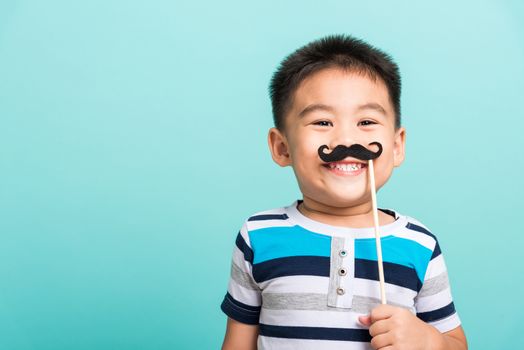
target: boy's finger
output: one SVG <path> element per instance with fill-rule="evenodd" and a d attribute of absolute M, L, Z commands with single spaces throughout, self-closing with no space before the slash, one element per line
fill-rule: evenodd
<path fill-rule="evenodd" d="M 370 315 L 371 317 L 371 322 L 373 323 L 379 320 L 386 319 L 392 316 L 397 308 L 393 306 L 389 305 L 379 305 L 372 310 Z"/>
<path fill-rule="evenodd" d="M 390 334 L 386 333 L 387 334 L 380 334 L 376 336 L 373 337 L 371 341 L 371 346 L 375 349 L 381 349 L 381 350 L 389 346 L 393 345 L 392 339 Z"/>
<path fill-rule="evenodd" d="M 371 317 L 370 315 L 366 315 L 364 316 L 360 316 L 359 315 L 358 320 L 362 325 L 367 326 L 369 327 L 371 324 Z"/>
<path fill-rule="evenodd" d="M 372 324 L 369 329 L 369 332 L 372 337 L 389 332 L 391 329 L 391 321 L 388 319 L 384 320 L 380 320 Z"/>

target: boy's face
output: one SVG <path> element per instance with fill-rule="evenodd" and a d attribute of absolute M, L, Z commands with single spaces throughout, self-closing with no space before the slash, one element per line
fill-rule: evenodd
<path fill-rule="evenodd" d="M 292 166 L 305 201 L 314 202 L 327 206 L 340 208 L 362 205 L 371 201 L 367 162 L 352 158 L 348 158 L 328 166 L 319 158 L 318 149 L 321 145 L 327 145 L 331 151 L 338 145 L 348 146 L 358 143 L 375 152 L 379 149 L 375 146 L 367 146 L 372 142 L 380 142 L 383 147 L 383 153 L 374 161 L 376 189 L 384 185 L 392 173 L 394 167 L 399 166 L 404 158 L 405 130 L 401 128 L 395 131 L 394 111 L 385 84 L 380 80 L 375 81 L 364 75 L 335 68 L 327 68 L 315 73 L 300 84 L 294 95 L 292 105 L 285 119 L 285 128 L 283 132 L 273 128 L 269 131 L 269 143 L 273 159 L 281 166 Z"/>

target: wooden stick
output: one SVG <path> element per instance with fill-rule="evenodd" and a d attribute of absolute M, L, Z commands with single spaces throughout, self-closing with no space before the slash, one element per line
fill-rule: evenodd
<path fill-rule="evenodd" d="M 378 263 L 379 279 L 381 299 L 381 304 L 386 304 L 385 284 L 383 264 L 382 257 L 382 252 L 380 235 L 379 230 L 379 223 L 377 202 L 376 195 L 376 189 L 374 171 L 373 160 L 369 159 L 369 172 L 372 201 L 374 223 L 376 243 L 377 257 Z"/>

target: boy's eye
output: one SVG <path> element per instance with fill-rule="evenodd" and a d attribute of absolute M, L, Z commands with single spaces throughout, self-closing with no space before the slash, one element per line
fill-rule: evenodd
<path fill-rule="evenodd" d="M 368 120 L 364 120 L 360 122 L 359 121 L 358 125 L 366 126 L 376 124 L 374 121 Z"/>
<path fill-rule="evenodd" d="M 318 121 L 314 123 L 315 125 L 324 126 L 333 126 L 332 122 L 328 121 Z"/>

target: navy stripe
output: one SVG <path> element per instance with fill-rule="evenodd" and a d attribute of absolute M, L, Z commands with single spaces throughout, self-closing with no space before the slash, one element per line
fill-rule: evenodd
<path fill-rule="evenodd" d="M 429 231 L 423 227 L 408 222 L 406 226 L 406 228 L 422 233 L 423 233 L 431 237 L 437 242 L 430 260 L 432 260 L 437 257 L 441 254 L 440 245 L 439 247 L 438 241 L 435 235 L 434 235 Z"/>
<path fill-rule="evenodd" d="M 348 341 L 365 342 L 371 342 L 371 337 L 367 329 L 336 328 L 318 327 L 280 326 L 260 324 L 259 329 L 260 335 L 268 337 L 284 338 L 303 339 L 328 340 Z"/>
<path fill-rule="evenodd" d="M 417 292 L 422 288 L 422 283 L 419 279 L 416 270 L 402 265 L 388 262 L 383 262 L 385 282 L 410 289 Z M 360 278 L 379 281 L 379 278 L 377 260 L 355 259 L 355 277 Z"/>
<path fill-rule="evenodd" d="M 274 220 L 287 220 L 288 218 L 287 214 L 266 214 L 264 215 L 256 215 L 249 218 L 248 221 L 255 221 Z"/>
<path fill-rule="evenodd" d="M 330 277 L 330 258 L 318 256 L 293 256 L 273 259 L 253 265 L 253 278 L 258 283 L 279 277 L 302 275 Z M 383 262 L 384 267 L 385 281 L 388 283 L 400 286 L 418 292 L 422 287 L 422 283 L 419 279 L 415 269 L 389 262 Z M 355 259 L 355 277 L 370 280 L 379 281 L 377 261 L 364 259 Z"/>
<path fill-rule="evenodd" d="M 227 293 L 221 305 L 222 311 L 229 317 L 233 319 L 243 323 L 255 325 L 259 323 L 259 318 L 261 307 L 257 307 L 245 304 L 240 302 L 236 300 L 228 293 Z"/>
<path fill-rule="evenodd" d="M 253 255 L 253 251 L 247 244 L 242 236 L 240 232 L 239 232 L 236 239 L 236 245 L 238 249 L 242 251 L 244 255 L 244 259 L 252 264 L 254 256 Z"/>
<path fill-rule="evenodd" d="M 426 322 L 428 322 L 437 321 L 445 318 L 455 313 L 455 309 L 454 304 L 452 301 L 451 303 L 443 307 L 436 310 L 426 312 L 418 313 L 417 312 L 417 317 Z"/>
<path fill-rule="evenodd" d="M 437 242 L 430 260 L 432 260 L 440 255 L 441 253 L 440 245 L 439 244 L 437 240 Z"/>
<path fill-rule="evenodd" d="M 286 276 L 305 275 L 330 277 L 330 257 L 312 256 L 294 256 L 292 257 L 286 257 L 269 260 L 253 265 L 253 276 L 255 281 L 259 283 L 268 280 L 278 277 Z"/>
<path fill-rule="evenodd" d="M 436 240 L 436 236 L 434 235 L 429 231 L 423 227 L 416 225 L 412 223 L 408 222 L 407 226 L 405 227 L 411 230 L 426 234 Z"/>

